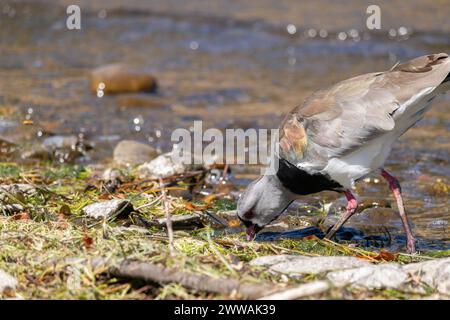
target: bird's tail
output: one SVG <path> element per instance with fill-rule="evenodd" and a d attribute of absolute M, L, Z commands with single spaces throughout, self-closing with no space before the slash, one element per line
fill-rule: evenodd
<path fill-rule="evenodd" d="M 441 83 L 438 88 L 437 92 L 439 93 L 443 93 L 450 92 L 450 71 L 449 73 L 446 77 Z M 450 64 L 449 65 L 450 67 Z"/>
<path fill-rule="evenodd" d="M 445 83 L 450 82 L 450 71 L 449 73 L 445 79 L 444 79 L 443 83 Z"/>
<path fill-rule="evenodd" d="M 450 91 L 450 56 L 446 55 L 448 56 L 444 59 L 444 67 L 447 71 L 448 72 L 446 77 L 444 79 L 439 86 L 437 91 L 441 93 L 444 93 Z"/>

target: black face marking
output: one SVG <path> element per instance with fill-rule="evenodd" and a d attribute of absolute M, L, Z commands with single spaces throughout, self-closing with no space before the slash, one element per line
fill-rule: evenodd
<path fill-rule="evenodd" d="M 278 177 L 283 186 L 292 192 L 299 195 L 306 195 L 326 190 L 341 192 L 343 188 L 341 185 L 327 176 L 319 173 L 311 174 L 297 167 L 284 159 L 279 159 L 279 166 L 277 174 Z"/>

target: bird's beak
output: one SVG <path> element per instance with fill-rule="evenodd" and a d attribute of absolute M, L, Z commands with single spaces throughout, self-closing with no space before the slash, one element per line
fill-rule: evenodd
<path fill-rule="evenodd" d="M 253 241 L 256 236 L 256 235 L 262 228 L 255 224 L 250 224 L 252 225 L 247 226 L 246 233 L 247 237 L 247 241 Z"/>

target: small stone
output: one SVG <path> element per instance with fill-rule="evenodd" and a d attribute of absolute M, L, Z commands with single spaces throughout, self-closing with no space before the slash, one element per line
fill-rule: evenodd
<path fill-rule="evenodd" d="M 141 178 L 146 179 L 152 179 L 165 178 L 170 177 L 174 175 L 181 174 L 189 170 L 190 166 L 186 165 L 182 163 L 176 163 L 172 158 L 172 153 L 167 153 L 161 155 L 149 162 L 147 162 L 138 167 L 138 171 Z"/>
<path fill-rule="evenodd" d="M 332 272 L 327 275 L 327 277 L 335 286 L 350 285 L 356 287 L 372 289 L 391 288 L 397 288 L 406 283 L 408 279 L 408 274 L 397 264 L 383 264 L 379 265 L 371 265 L 359 268 Z"/>
<path fill-rule="evenodd" d="M 440 293 L 450 295 L 450 258 L 442 258 L 423 262 L 415 263 L 410 264 L 403 266 L 403 270 L 420 279 L 421 281 L 434 288 Z"/>
<path fill-rule="evenodd" d="M 2 293 L 8 290 L 10 290 L 14 291 L 16 288 L 18 284 L 18 283 L 17 279 L 5 272 L 1 270 L 0 271 L 0 293 Z"/>
<path fill-rule="evenodd" d="M 129 200 L 121 199 L 114 199 L 107 201 L 94 203 L 86 206 L 82 209 L 83 213 L 87 216 L 91 218 L 98 219 L 107 219 L 111 218 L 115 216 L 127 216 L 132 210 L 133 212 L 133 207 Z"/>
<path fill-rule="evenodd" d="M 370 266 L 371 264 L 365 260 L 353 257 L 338 256 L 312 257 L 297 256 L 299 258 L 276 264 L 270 267 L 271 270 L 282 273 L 289 274 L 318 274 L 331 271 L 347 269 L 366 266 Z"/>
<path fill-rule="evenodd" d="M 102 180 L 105 181 L 122 181 L 124 176 L 121 170 L 120 170 L 116 168 L 108 168 L 103 172 L 102 176 Z"/>
<path fill-rule="evenodd" d="M 77 144 L 78 144 L 78 139 L 76 136 L 72 135 L 67 136 L 55 135 L 56 136 L 51 136 L 45 139 L 44 140 L 42 144 L 44 148 L 50 151 L 54 151 L 53 150 L 66 148 L 69 149 L 75 149 Z"/>
<path fill-rule="evenodd" d="M 114 162 L 119 165 L 132 166 L 142 164 L 150 161 L 158 156 L 157 150 L 150 146 L 146 144 L 131 140 L 121 140 L 117 145 L 114 150 L 113 155 Z"/>
<path fill-rule="evenodd" d="M 94 69 L 91 74 L 91 90 L 100 97 L 104 95 L 103 92 L 108 93 L 153 92 L 154 92 L 157 86 L 156 80 L 152 75 L 122 64 L 110 64 Z M 99 96 L 99 90 L 102 94 Z"/>
<path fill-rule="evenodd" d="M 172 215 L 171 218 L 172 225 L 173 229 L 177 229 L 180 230 L 200 228 L 204 226 L 201 215 L 197 214 L 193 213 L 195 214 L 181 215 Z M 162 227 L 166 227 L 166 218 L 162 218 L 157 220 L 158 225 Z"/>
<path fill-rule="evenodd" d="M 42 144 L 33 144 L 26 148 L 21 154 L 22 159 L 26 159 L 53 160 L 63 163 L 72 162 L 78 158 L 84 156 L 88 150 L 93 149 L 90 144 L 74 135 L 65 136 L 59 135 L 55 135 L 44 139 Z"/>

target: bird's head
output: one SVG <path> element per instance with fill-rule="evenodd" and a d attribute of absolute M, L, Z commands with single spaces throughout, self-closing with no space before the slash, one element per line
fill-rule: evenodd
<path fill-rule="evenodd" d="M 275 175 L 265 175 L 256 180 L 251 183 L 240 197 L 237 207 L 237 213 L 238 217 L 247 228 L 247 240 L 253 240 L 257 233 L 261 230 L 268 224 L 279 217 L 283 212 L 296 197 L 290 191 L 283 187 L 281 183 Z"/>

